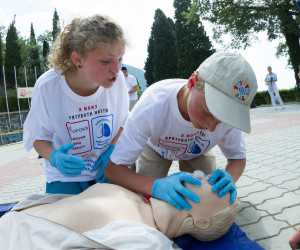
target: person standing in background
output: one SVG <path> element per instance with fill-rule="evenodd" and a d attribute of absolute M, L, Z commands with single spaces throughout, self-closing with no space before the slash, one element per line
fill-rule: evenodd
<path fill-rule="evenodd" d="M 272 68 L 273 67 L 269 66 L 267 67 L 268 73 L 265 78 L 265 82 L 268 87 L 268 92 L 270 96 L 272 105 L 274 107 L 278 105 L 279 105 L 283 108 L 284 103 L 283 102 L 281 98 L 276 84 L 277 80 L 277 76 L 276 74 L 272 72 Z"/>
<path fill-rule="evenodd" d="M 122 68 L 121 69 L 125 77 L 126 82 L 128 90 L 130 105 L 129 110 L 133 110 L 132 109 L 137 101 L 138 99 L 137 90 L 138 92 L 138 85 L 136 77 L 131 74 L 128 73 L 128 70 L 126 66 L 122 66 Z"/>

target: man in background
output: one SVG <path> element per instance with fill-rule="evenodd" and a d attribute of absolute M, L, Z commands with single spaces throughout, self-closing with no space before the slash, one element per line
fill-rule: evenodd
<path fill-rule="evenodd" d="M 277 76 L 276 74 L 272 72 L 272 68 L 273 67 L 269 66 L 267 68 L 268 73 L 265 78 L 265 82 L 268 87 L 268 91 L 271 99 L 272 106 L 275 107 L 277 106 L 275 105 L 279 105 L 283 108 L 284 108 L 283 105 L 284 105 L 280 95 L 276 84 L 277 80 Z"/>
<path fill-rule="evenodd" d="M 138 92 L 138 85 L 136 77 L 128 73 L 127 67 L 123 66 L 122 67 L 121 69 L 125 77 L 126 82 L 128 90 L 129 97 L 130 103 L 129 110 L 133 110 L 132 109 L 137 101 L 138 99 L 137 90 Z"/>

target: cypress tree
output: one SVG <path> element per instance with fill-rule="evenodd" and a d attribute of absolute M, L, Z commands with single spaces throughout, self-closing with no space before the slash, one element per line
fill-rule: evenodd
<path fill-rule="evenodd" d="M 31 27 L 29 44 L 30 48 L 29 49 L 29 61 L 30 73 L 29 78 L 30 76 L 30 82 L 35 82 L 35 71 L 36 69 L 37 77 L 41 72 L 41 64 L 39 50 L 38 44 L 37 44 L 34 30 L 33 25 L 31 22 Z"/>
<path fill-rule="evenodd" d="M 7 87 L 12 89 L 15 85 L 14 70 L 14 66 L 15 66 L 17 70 L 22 64 L 21 53 L 20 49 L 21 50 L 20 46 L 18 42 L 18 36 L 17 31 L 15 25 L 15 17 L 13 21 L 10 25 L 7 32 L 6 39 L 5 63 L 5 68 Z"/>
<path fill-rule="evenodd" d="M 174 78 L 176 75 L 177 56 L 176 51 L 176 39 L 173 21 L 165 16 L 165 14 L 159 8 L 155 12 L 154 22 L 152 28 L 151 35 L 148 44 L 148 55 L 145 66 L 145 76 L 148 86 L 155 82 L 163 79 Z"/>
<path fill-rule="evenodd" d="M 42 50 L 43 62 L 43 66 L 46 67 L 47 65 L 47 58 L 50 51 L 50 47 L 48 41 L 46 40 L 43 41 Z"/>
<path fill-rule="evenodd" d="M 30 44 L 32 45 L 36 45 L 36 39 L 34 30 L 33 25 L 33 23 L 31 23 L 30 34 Z"/>
<path fill-rule="evenodd" d="M 178 61 L 177 65 L 178 71 L 178 77 L 184 78 L 188 78 L 193 71 L 208 57 L 214 52 L 212 45 L 208 37 L 200 20 L 199 15 L 195 12 L 189 11 L 193 8 L 191 0 L 174 0 L 175 14 L 175 28 L 177 40 L 177 49 Z"/>
<path fill-rule="evenodd" d="M 52 32 L 50 31 L 45 31 L 43 34 L 39 35 L 38 39 L 37 39 L 40 44 L 41 44 L 42 48 L 42 57 L 41 59 L 42 63 L 43 71 L 46 71 L 47 69 L 47 58 L 49 54 L 51 45 L 52 43 Z"/>
<path fill-rule="evenodd" d="M 3 64 L 3 47 L 2 38 L 2 34 L 0 31 L 0 82 L 1 86 L 0 89 L 2 86 L 3 74 L 2 70 L 3 72 L 3 66 L 2 68 Z"/>
<path fill-rule="evenodd" d="M 2 69 L 3 61 L 3 47 L 2 38 L 2 34 L 0 31 L 0 66 Z M 1 68 L 0 72 L 2 70 Z"/>
<path fill-rule="evenodd" d="M 54 42 L 57 36 L 60 32 L 61 31 L 60 29 L 59 18 L 56 8 L 54 11 L 52 22 L 53 26 L 52 33 L 52 38 Z"/>

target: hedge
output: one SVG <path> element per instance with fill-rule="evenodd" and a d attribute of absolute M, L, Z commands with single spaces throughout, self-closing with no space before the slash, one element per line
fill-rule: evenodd
<path fill-rule="evenodd" d="M 280 90 L 280 94 L 284 102 L 300 102 L 300 89 L 286 89 Z M 256 93 L 256 95 L 252 104 L 252 107 L 263 105 L 268 105 L 271 103 L 269 95 L 267 91 L 261 91 Z M 8 99 L 10 113 L 12 111 L 18 111 L 18 107 L 17 100 L 16 96 L 9 96 Z M 4 96 L 0 96 L 0 112 L 7 112 L 6 104 L 6 100 Z M 27 110 L 29 109 L 28 104 L 28 100 L 26 99 L 19 99 L 20 107 L 21 110 Z"/>
<path fill-rule="evenodd" d="M 284 103 L 291 102 L 300 102 L 300 89 L 295 88 L 293 89 L 284 89 L 279 91 L 280 93 L 280 95 Z M 271 104 L 270 96 L 269 95 L 267 91 L 259 91 L 261 92 L 257 92 L 257 93 L 252 104 L 253 107 L 263 105 L 267 105 Z"/>
<path fill-rule="evenodd" d="M 7 98 L 8 99 L 9 109 L 10 112 L 14 111 L 18 111 L 17 97 L 13 97 L 11 96 Z M 0 112 L 7 112 L 6 100 L 7 99 L 3 96 L 0 96 Z M 26 99 L 19 99 L 20 106 L 20 110 L 28 110 L 29 108 L 28 104 L 28 100 Z"/>

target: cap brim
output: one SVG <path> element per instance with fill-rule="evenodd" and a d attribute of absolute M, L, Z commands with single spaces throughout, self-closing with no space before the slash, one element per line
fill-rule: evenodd
<path fill-rule="evenodd" d="M 249 107 L 240 103 L 236 101 L 231 97 L 230 97 L 213 87 L 206 83 L 205 85 L 205 97 L 207 106 L 210 112 L 219 120 L 231 126 L 239 129 L 245 132 L 250 133 L 251 129 L 250 124 L 250 114 Z"/>

